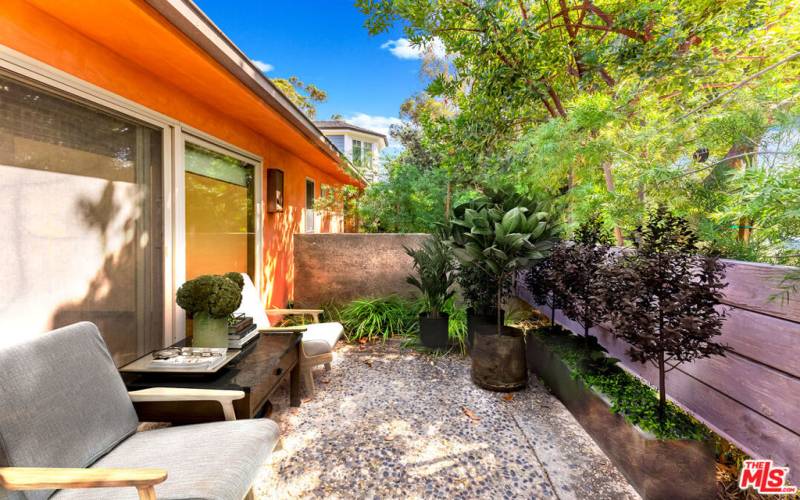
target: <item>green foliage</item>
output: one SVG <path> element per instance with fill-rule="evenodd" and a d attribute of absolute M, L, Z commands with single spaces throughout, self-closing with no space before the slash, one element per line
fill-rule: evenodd
<path fill-rule="evenodd" d="M 558 230 L 544 204 L 523 197 L 510 191 L 495 191 L 484 197 L 456 207 L 451 222 L 449 243 L 456 257 L 463 267 L 480 269 L 488 279 L 495 282 L 497 291 L 495 302 L 498 311 L 502 307 L 503 285 L 516 271 L 546 257 L 554 242 Z M 498 333 L 502 326 L 498 315 Z"/>
<path fill-rule="evenodd" d="M 371 341 L 375 339 L 387 339 L 394 336 L 405 336 L 414 334 L 418 326 L 418 320 L 419 308 L 411 301 L 395 296 L 354 300 L 341 308 L 338 312 L 341 322 L 345 329 L 345 334 L 349 341 L 364 339 Z"/>
<path fill-rule="evenodd" d="M 496 300 L 498 288 L 498 282 L 478 267 L 474 266 L 459 264 L 456 273 L 461 296 L 468 308 L 472 310 L 474 314 L 484 316 L 493 316 L 497 314 L 496 305 Z"/>
<path fill-rule="evenodd" d="M 315 118 L 316 112 L 316 103 L 324 103 L 327 99 L 327 93 L 317 87 L 313 84 L 303 82 L 296 76 L 290 76 L 288 79 L 284 78 L 273 78 L 269 80 L 279 89 L 299 108 L 311 118 Z"/>
<path fill-rule="evenodd" d="M 407 282 L 421 291 L 425 310 L 429 312 L 431 318 L 438 318 L 446 302 L 456 293 L 451 289 L 455 282 L 453 260 L 449 248 L 438 233 L 436 233 L 424 241 L 418 250 L 404 247 L 406 252 L 413 260 L 413 267 L 418 276 L 410 275 L 406 278 Z"/>
<path fill-rule="evenodd" d="M 448 335 L 451 343 L 456 345 L 460 354 L 466 354 L 467 335 L 466 308 L 460 306 L 451 298 L 445 305 L 443 311 L 449 315 Z"/>
<path fill-rule="evenodd" d="M 569 230 L 593 214 L 599 214 L 607 227 L 617 227 L 617 243 L 639 225 L 649 203 L 662 203 L 690 222 L 705 246 L 725 252 L 725 256 L 787 264 L 800 264 L 799 253 L 786 250 L 787 240 L 800 234 L 797 209 L 800 142 L 797 130 L 800 95 L 800 11 L 792 0 L 711 2 L 706 0 L 669 1 L 599 0 L 493 1 L 357 0 L 356 5 L 367 17 L 365 25 L 371 34 L 380 34 L 397 25 L 414 44 L 441 43 L 448 54 L 446 66 L 428 82 L 427 101 L 412 106 L 414 124 L 425 163 L 414 163 L 420 170 L 415 184 L 425 186 L 424 177 L 445 175 L 453 193 L 476 191 L 499 184 L 512 184 L 518 192 L 553 195 Z M 409 200 L 421 220 L 439 220 L 443 203 L 427 204 Z M 711 154 L 703 163 L 692 157 L 698 148 L 707 148 Z M 448 104 L 446 114 L 430 103 Z M 739 231 L 741 225 L 751 229 L 749 236 Z"/>
<path fill-rule="evenodd" d="M 441 223 L 445 222 L 445 209 L 443 201 L 446 195 L 446 178 L 441 171 L 428 171 L 416 165 L 406 163 L 398 158 L 387 163 L 387 180 L 369 185 L 359 201 L 359 212 L 364 232 L 386 232 L 405 233 L 420 232 L 431 233 Z"/>
<path fill-rule="evenodd" d="M 227 277 L 214 275 L 204 275 L 186 282 L 177 290 L 177 304 L 190 315 L 205 313 L 214 318 L 226 318 L 238 308 L 242 299 L 241 289 L 238 284 Z"/>
<path fill-rule="evenodd" d="M 228 272 L 223 275 L 224 277 L 229 279 L 235 283 L 238 287 L 241 293 L 244 287 L 244 279 L 241 273 L 235 272 Z"/>
<path fill-rule="evenodd" d="M 618 366 L 616 359 L 607 357 L 596 343 L 588 342 L 558 327 L 550 327 L 534 331 L 533 335 L 552 349 L 571 370 L 574 377 L 608 397 L 613 411 L 624 416 L 631 424 L 636 425 L 662 439 L 681 439 L 704 440 L 710 436 L 710 431 L 671 402 L 667 404 L 663 423 L 659 419 L 659 399 L 656 391 Z"/>

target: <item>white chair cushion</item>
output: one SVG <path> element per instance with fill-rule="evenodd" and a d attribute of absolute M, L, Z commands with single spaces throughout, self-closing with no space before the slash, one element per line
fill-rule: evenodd
<path fill-rule="evenodd" d="M 253 318 L 253 321 L 259 329 L 268 328 L 271 326 L 263 305 L 260 300 L 258 292 L 249 276 L 245 273 L 241 273 L 244 280 L 244 286 L 242 292 L 242 301 L 240 306 L 234 314 L 238 314 L 242 313 Z"/>
<path fill-rule="evenodd" d="M 335 345 L 343 333 L 343 326 L 337 322 L 328 322 L 326 323 L 318 323 L 308 324 L 307 329 L 303 334 L 303 349 L 306 356 L 316 356 L 332 352 Z"/>

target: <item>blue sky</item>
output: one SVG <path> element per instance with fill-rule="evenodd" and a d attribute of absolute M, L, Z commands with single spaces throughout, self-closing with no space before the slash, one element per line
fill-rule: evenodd
<path fill-rule="evenodd" d="M 351 0 L 264 1 L 254 0 L 195 0 L 205 13 L 252 59 L 263 65 L 269 77 L 286 77 L 294 75 L 306 82 L 313 83 L 328 93 L 328 102 L 318 105 L 317 119 L 326 119 L 336 112 L 355 124 L 384 131 L 392 121 L 397 121 L 399 107 L 403 100 L 422 89 L 423 85 L 419 78 L 419 51 L 409 46 L 399 30 L 371 37 L 363 25 L 365 18 L 353 5 Z"/>

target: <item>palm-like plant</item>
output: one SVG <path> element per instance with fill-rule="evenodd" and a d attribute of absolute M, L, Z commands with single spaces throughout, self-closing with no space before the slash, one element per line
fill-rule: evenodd
<path fill-rule="evenodd" d="M 502 284 L 506 283 L 515 272 L 526 267 L 536 261 L 545 258 L 556 240 L 557 226 L 551 219 L 543 204 L 514 195 L 502 199 L 493 193 L 485 198 L 470 202 L 465 206 L 455 207 L 449 242 L 455 256 L 465 266 L 477 267 L 485 273 L 488 279 L 497 284 L 496 304 L 497 314 L 497 334 L 502 332 L 502 322 L 501 309 L 504 290 Z M 514 202 L 513 208 L 507 208 L 510 200 Z"/>
<path fill-rule="evenodd" d="M 418 250 L 404 247 L 407 254 L 413 258 L 413 265 L 418 276 L 410 275 L 406 278 L 407 282 L 420 290 L 431 319 L 438 319 L 445 304 L 455 294 L 451 289 L 455 281 L 454 265 L 450 249 L 438 234 L 424 241 Z"/>

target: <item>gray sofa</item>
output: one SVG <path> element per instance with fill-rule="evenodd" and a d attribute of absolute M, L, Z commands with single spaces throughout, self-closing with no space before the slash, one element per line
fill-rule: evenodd
<path fill-rule="evenodd" d="M 137 433 L 138 420 L 132 401 L 218 400 L 225 407 L 244 395 L 236 391 L 189 391 L 180 389 L 152 390 L 128 394 L 96 325 L 84 322 L 53 331 L 24 343 L 0 349 L 0 497 L 31 500 L 101 499 L 105 500 L 147 498 L 172 499 L 236 500 L 251 496 L 252 482 L 279 439 L 279 427 L 269 419 L 228 421 L 168 428 Z M 40 467 L 55 468 L 39 471 Z"/>

